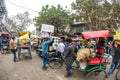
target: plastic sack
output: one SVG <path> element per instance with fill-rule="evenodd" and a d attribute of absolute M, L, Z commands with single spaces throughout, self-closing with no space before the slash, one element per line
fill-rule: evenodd
<path fill-rule="evenodd" d="M 108 54 L 105 53 L 103 57 L 105 57 L 107 62 L 110 63 L 112 63 L 112 58 L 113 60 L 112 55 Z"/>
<path fill-rule="evenodd" d="M 90 54 L 91 56 L 94 52 L 94 50 L 90 48 L 91 49 L 87 48 L 83 48 L 79 50 L 78 49 L 77 56 L 76 60 L 78 61 L 82 61 L 86 60 L 90 58 Z"/>
<path fill-rule="evenodd" d="M 19 40 L 29 40 L 29 34 L 28 33 L 24 35 L 20 37 L 19 36 Z"/>
<path fill-rule="evenodd" d="M 87 62 L 85 61 L 81 61 L 80 63 L 80 67 L 83 71 L 87 66 Z"/>

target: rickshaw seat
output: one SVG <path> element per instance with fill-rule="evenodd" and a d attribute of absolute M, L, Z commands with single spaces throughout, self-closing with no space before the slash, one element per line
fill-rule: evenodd
<path fill-rule="evenodd" d="M 93 59 L 88 60 L 88 64 L 93 65 L 99 65 L 100 63 L 104 64 L 107 63 L 106 58 L 104 57 L 98 57 L 96 56 L 92 58 Z"/>

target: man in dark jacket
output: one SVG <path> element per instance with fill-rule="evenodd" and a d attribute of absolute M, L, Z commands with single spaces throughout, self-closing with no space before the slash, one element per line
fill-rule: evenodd
<path fill-rule="evenodd" d="M 72 43 L 72 39 L 68 38 L 70 39 L 67 39 L 66 41 L 68 45 L 67 50 L 65 56 L 64 60 L 65 58 L 66 67 L 66 73 L 65 77 L 70 77 L 71 75 L 71 68 L 73 63 L 75 59 L 75 57 L 74 53 L 75 55 L 74 46 Z"/>

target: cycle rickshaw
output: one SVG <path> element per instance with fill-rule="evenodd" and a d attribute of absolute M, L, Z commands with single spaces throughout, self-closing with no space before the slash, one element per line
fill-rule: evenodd
<path fill-rule="evenodd" d="M 1 33 L 2 40 L 1 53 L 10 53 L 9 43 L 10 41 L 10 35 L 11 34 L 7 33 L 3 32 L 5 33 Z"/>
<path fill-rule="evenodd" d="M 85 69 L 83 69 L 85 70 L 81 69 L 80 64 L 79 62 L 75 60 L 76 65 L 74 66 L 72 66 L 73 71 L 75 68 L 75 70 L 79 70 L 79 71 L 87 73 L 86 78 L 85 76 L 85 80 L 105 80 L 106 76 L 106 72 L 105 69 L 106 71 L 107 61 L 107 57 L 109 56 L 105 57 L 104 58 L 104 54 L 98 55 L 97 54 L 89 60 L 86 61 L 87 65 Z M 109 31 L 107 30 L 103 30 L 101 31 L 96 31 L 86 32 L 82 32 L 82 35 L 85 40 L 87 39 L 91 39 L 96 38 L 96 39 L 103 38 L 107 38 L 109 35 Z M 60 68 L 63 64 L 63 59 L 60 58 L 62 57 L 56 57 L 58 58 L 54 57 L 56 58 L 50 59 L 48 64 L 51 68 L 56 69 Z"/>

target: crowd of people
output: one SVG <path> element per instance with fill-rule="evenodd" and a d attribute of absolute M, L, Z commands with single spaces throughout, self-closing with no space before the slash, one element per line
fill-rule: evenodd
<path fill-rule="evenodd" d="M 98 43 L 97 41 L 92 39 L 88 40 L 87 39 L 87 46 L 85 46 L 86 43 L 84 43 L 84 46 L 82 42 L 83 41 L 76 40 L 72 40 L 72 38 L 67 38 L 66 40 L 60 39 L 59 43 L 56 50 L 56 55 L 57 53 L 60 57 L 62 55 L 65 61 L 66 68 L 66 72 L 65 77 L 70 77 L 72 73 L 71 74 L 71 69 L 72 65 L 76 58 L 76 54 L 78 50 L 84 47 L 86 47 L 93 48 L 96 52 L 98 54 L 104 54 L 106 52 L 109 54 L 115 55 L 113 57 L 112 63 L 110 69 L 108 73 L 108 78 L 110 75 L 111 74 L 112 74 L 115 69 L 116 68 L 120 58 L 120 52 L 119 45 L 112 43 L 112 41 L 108 42 L 108 44 L 106 44 L 105 39 L 102 38 L 98 40 Z M 51 36 L 49 40 L 47 37 L 47 40 L 46 38 L 44 42 L 43 40 L 42 47 L 43 45 L 42 49 L 43 47 L 43 53 L 41 54 L 44 54 L 43 66 L 42 67 L 45 71 L 46 69 L 46 65 L 48 62 L 49 58 L 45 56 L 47 56 L 46 52 L 47 54 L 48 52 L 48 46 L 51 41 L 52 43 L 52 38 Z M 96 41 L 97 42 L 93 44 L 92 41 Z M 109 48 L 106 47 L 109 45 Z"/>
<path fill-rule="evenodd" d="M 99 54 L 103 54 L 106 52 L 104 51 L 109 51 L 107 52 L 113 55 L 113 58 L 111 66 L 108 73 L 108 78 L 110 75 L 111 74 L 112 74 L 116 68 L 119 62 L 120 56 L 120 48 L 119 50 L 120 46 L 119 45 L 115 43 L 115 40 L 113 43 L 111 42 L 108 44 L 111 48 L 108 49 L 110 50 L 105 50 L 107 49 L 106 46 L 107 45 L 105 41 L 106 40 L 102 38 L 98 40 L 98 43 L 97 40 L 90 39 L 86 41 L 88 42 L 84 42 L 80 40 L 73 40 L 73 39 L 69 37 L 65 39 L 63 39 L 61 38 L 58 43 L 56 50 L 56 52 L 55 52 L 58 56 L 62 56 L 65 62 L 66 67 L 64 68 L 66 68 L 66 72 L 65 77 L 70 77 L 72 73 L 71 70 L 72 65 L 76 58 L 76 54 L 78 50 L 86 47 L 88 48 L 92 48 Z M 43 58 L 42 69 L 45 70 L 47 69 L 47 66 L 46 66 L 49 60 L 49 46 L 52 41 L 53 41 L 53 37 L 51 35 L 50 38 L 43 38 L 43 40 L 41 44 L 42 46 L 42 54 Z M 17 45 L 15 41 L 15 37 L 13 36 L 10 41 L 9 43 L 11 52 L 12 52 L 14 57 L 13 56 L 13 61 L 15 62 L 19 62 L 18 61 L 16 54 L 17 49 Z M 0 49 L 1 47 L 3 42 L 1 36 L 0 39 Z M 33 47 L 33 43 L 31 46 Z M 94 42 L 96 43 L 93 43 Z"/>

